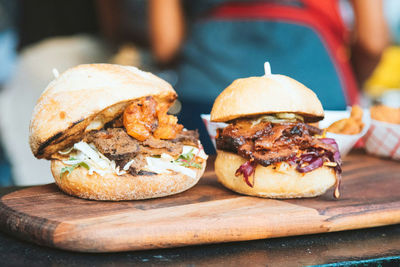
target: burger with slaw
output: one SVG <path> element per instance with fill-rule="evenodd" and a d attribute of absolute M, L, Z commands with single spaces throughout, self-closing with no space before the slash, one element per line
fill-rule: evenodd
<path fill-rule="evenodd" d="M 41 95 L 33 111 L 30 127 L 30 144 L 33 154 L 38 158 L 51 160 L 51 170 L 56 183 L 63 192 L 82 198 L 100 200 L 122 200 L 145 199 L 165 196 L 181 192 L 195 185 L 204 172 L 207 157 L 199 141 L 197 131 L 187 130 L 177 122 L 177 118 L 166 113 L 177 97 L 170 84 L 152 74 L 132 67 L 108 64 L 88 64 L 71 68 L 52 81 Z"/>
<path fill-rule="evenodd" d="M 232 190 L 244 194 L 272 198 L 289 198 L 312 197 L 323 194 L 330 187 L 335 186 L 334 195 L 338 199 L 341 173 L 341 159 L 335 139 L 325 138 L 322 130 L 309 124 L 321 120 L 325 115 L 321 104 L 315 93 L 297 81 L 286 76 L 270 74 L 269 65 L 266 65 L 266 76 L 237 79 L 217 97 L 211 112 L 211 121 L 228 123 L 227 127 L 218 129 L 216 138 L 217 154 L 215 165 L 215 170 L 219 180 L 223 185 Z"/>

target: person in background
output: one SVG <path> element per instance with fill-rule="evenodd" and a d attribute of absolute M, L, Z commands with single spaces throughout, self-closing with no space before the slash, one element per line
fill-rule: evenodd
<path fill-rule="evenodd" d="M 7 65 L 5 59 L 16 57 L 15 64 L 4 82 L 0 95 L 0 139 L 11 168 L 5 169 L 0 163 L 0 186 L 12 183 L 16 185 L 32 185 L 49 183 L 53 181 L 48 162 L 42 160 L 38 160 L 33 156 L 28 142 L 30 118 L 36 102 L 42 92 L 54 77 L 52 70 L 56 69 L 61 73 L 70 67 L 85 63 L 105 62 L 109 57 L 108 49 L 103 44 L 95 35 L 97 31 L 94 4 L 90 1 L 71 0 L 67 1 L 41 0 L 32 1 L 26 0 L 15 1 L 7 0 L 0 0 L 0 21 L 4 21 L 4 13 L 8 16 L 16 13 L 17 19 L 17 31 L 13 31 L 13 35 L 18 32 L 18 55 L 16 52 L 17 40 L 11 41 L 13 49 L 8 49 L 5 54 L 0 53 L 0 71 Z M 13 14 L 8 7 L 4 12 L 1 8 L 12 5 L 18 2 L 18 6 Z M 4 174 L 3 170 L 7 170 L 8 177 Z M 4 31 L 0 30 L 0 40 Z M 4 44 L 1 40 L 0 48 Z M 6 29 L 13 28 L 14 24 Z M 7 55 L 3 59 L 2 55 Z"/>
<path fill-rule="evenodd" d="M 15 2 L 11 1 L 4 0 L 0 0 L 0 63 L 0 86 L 3 85 L 10 75 L 11 74 L 16 57 L 17 37 L 15 26 L 15 22 L 16 14 L 15 12 L 16 6 Z"/>
<path fill-rule="evenodd" d="M 16 20 L 16 1 L 0 0 L 0 91 L 8 79 L 12 72 L 16 58 L 17 36 L 15 24 Z M 0 186 L 8 186 L 12 184 L 11 172 L 9 163 L 2 146 L 0 146 Z"/>
<path fill-rule="evenodd" d="M 178 81 L 176 86 L 182 105 L 180 120 L 189 128 L 200 128 L 200 133 L 207 152 L 213 151 L 199 116 L 200 113 L 209 113 L 213 102 L 220 92 L 234 80 L 241 77 L 263 75 L 263 65 L 266 60 L 270 62 L 273 73 L 288 75 L 301 82 L 316 92 L 325 109 L 345 109 L 347 105 L 357 103 L 359 95 L 358 87 L 370 74 L 378 62 L 382 52 L 389 42 L 389 36 L 383 13 L 382 0 L 372 0 L 368 1 L 352 0 L 356 23 L 350 35 L 342 21 L 337 0 L 305 0 L 233 1 L 213 0 L 201 1 L 159 0 L 149 0 L 149 18 L 153 53 L 160 63 L 166 64 L 179 56 Z"/>
<path fill-rule="evenodd" d="M 400 1 L 396 0 L 384 0 L 384 6 L 385 16 L 391 33 L 392 41 L 391 46 L 387 47 L 383 53 L 380 62 L 372 74 L 365 83 L 364 86 L 365 91 L 372 101 L 382 102 L 383 98 L 385 99 L 390 98 L 390 102 L 394 104 L 395 107 L 400 107 L 400 101 L 395 100 L 399 98 L 392 97 L 395 95 L 400 95 Z"/>
<path fill-rule="evenodd" d="M 4 168 L 0 156 L 0 186 L 12 183 L 21 186 L 33 185 L 49 183 L 53 181 L 48 161 L 38 160 L 33 156 L 28 142 L 29 130 L 29 124 L 34 106 L 41 93 L 54 78 L 52 70 L 57 69 L 59 73 L 79 64 L 111 62 L 134 64 L 139 61 L 135 49 L 129 46 L 124 46 L 118 55 L 112 57 L 114 45 L 119 45 L 116 41 L 124 42 L 126 38 L 126 32 L 135 32 L 134 40 L 142 40 L 147 32 L 142 22 L 147 20 L 146 12 L 141 9 L 146 5 L 145 0 L 118 0 L 101 0 L 91 1 L 71 0 L 67 1 L 59 0 L 22 0 L 18 1 L 0 0 L 0 77 L 4 70 L 10 71 L 6 59 L 17 57 L 13 73 L 6 80 L 0 94 L 0 139 L 11 166 L 12 181 L 10 178 L 10 168 Z M 18 56 L 15 51 L 16 41 L 11 41 L 9 30 L 3 35 L 3 29 L 10 29 L 3 24 L 11 25 L 10 21 L 5 19 L 10 13 L 8 7 L 4 12 L 2 7 L 13 6 L 18 2 L 18 8 L 15 12 L 18 17 Z M 111 27 L 120 20 L 121 29 Z M 122 16 L 121 10 L 133 17 L 127 20 L 127 16 Z M 5 35 L 7 42 L 2 41 Z M 121 9 L 116 8 L 119 4 Z M 4 174 L 3 170 L 9 171 Z"/>

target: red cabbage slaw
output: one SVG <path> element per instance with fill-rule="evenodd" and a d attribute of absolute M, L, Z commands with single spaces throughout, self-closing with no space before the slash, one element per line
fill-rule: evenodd
<path fill-rule="evenodd" d="M 334 148 L 334 152 L 322 150 L 319 150 L 315 148 L 310 148 L 304 153 L 299 156 L 295 156 L 287 161 L 291 166 L 296 165 L 296 170 L 301 173 L 307 173 L 312 171 L 318 168 L 323 166 L 324 162 L 333 162 L 337 165 L 333 167 L 337 175 L 334 193 L 334 198 L 339 198 L 340 194 L 339 190 L 341 182 L 341 175 L 342 171 L 341 166 L 341 159 L 339 149 L 335 139 L 331 138 L 320 138 L 319 140 L 328 145 Z M 235 173 L 235 176 L 243 175 L 244 180 L 248 186 L 252 187 L 254 186 L 254 180 L 255 170 L 257 166 L 257 163 L 251 160 L 247 161 L 238 168 Z M 249 177 L 253 174 L 253 184 L 250 182 Z"/>
<path fill-rule="evenodd" d="M 253 187 L 254 185 L 254 177 L 255 171 L 257 164 L 255 161 L 247 161 L 238 168 L 235 173 L 235 176 L 243 175 L 244 180 L 248 186 Z M 250 182 L 249 178 L 252 174 L 253 176 L 253 184 L 251 183 Z"/>

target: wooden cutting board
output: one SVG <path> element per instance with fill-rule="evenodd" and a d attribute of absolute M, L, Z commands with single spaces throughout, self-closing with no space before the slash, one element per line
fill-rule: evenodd
<path fill-rule="evenodd" d="M 210 159 L 206 174 L 195 187 L 181 194 L 164 198 L 143 201 L 103 202 L 84 200 L 65 195 L 53 184 L 28 188 L 2 196 L 0 203 L 0 223 L 1 229 L 23 239 L 47 246 L 76 251 L 97 252 L 106 252 L 150 249 L 183 246 L 198 244 L 248 240 L 346 230 L 400 223 L 400 163 L 359 154 L 353 154 L 345 159 L 341 200 L 335 200 L 332 196 L 332 189 L 318 198 L 290 200 L 273 200 L 239 195 L 224 188 L 217 182 L 213 169 L 213 159 Z"/>

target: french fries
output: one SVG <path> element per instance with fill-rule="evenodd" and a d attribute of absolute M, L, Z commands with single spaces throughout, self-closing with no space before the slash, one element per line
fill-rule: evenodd
<path fill-rule="evenodd" d="M 359 134 L 362 130 L 364 126 L 364 123 L 362 122 L 363 110 L 357 105 L 356 105 L 352 107 L 351 113 L 349 118 L 342 119 L 337 121 L 333 123 L 327 128 L 327 132 L 329 132 L 339 134 L 352 135 Z"/>
<path fill-rule="evenodd" d="M 400 108 L 394 108 L 383 105 L 377 105 L 370 108 L 371 117 L 372 119 L 385 122 L 396 124 L 400 124 Z"/>

